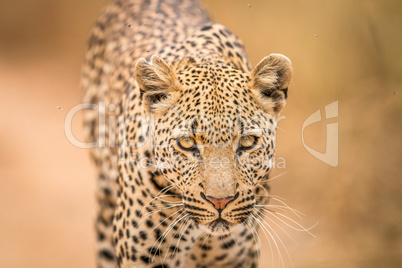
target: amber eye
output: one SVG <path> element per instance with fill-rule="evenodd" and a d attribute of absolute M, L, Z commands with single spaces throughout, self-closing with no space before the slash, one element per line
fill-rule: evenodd
<path fill-rule="evenodd" d="M 242 136 L 240 139 L 240 149 L 242 149 L 247 150 L 252 148 L 256 145 L 257 141 L 257 137 L 249 135 L 247 136 Z"/>
<path fill-rule="evenodd" d="M 178 138 L 177 142 L 180 148 L 187 151 L 195 149 L 196 145 L 195 140 L 193 138 L 185 136 Z"/>

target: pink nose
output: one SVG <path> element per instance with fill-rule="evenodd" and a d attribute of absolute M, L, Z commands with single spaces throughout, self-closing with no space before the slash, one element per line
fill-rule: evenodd
<path fill-rule="evenodd" d="M 227 197 L 223 198 L 215 198 L 211 196 L 206 196 L 206 199 L 212 203 L 217 210 L 221 210 L 224 209 L 227 204 L 235 198 L 232 196 Z"/>

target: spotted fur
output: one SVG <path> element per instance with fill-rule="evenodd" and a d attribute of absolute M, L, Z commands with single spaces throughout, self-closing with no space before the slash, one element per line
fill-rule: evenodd
<path fill-rule="evenodd" d="M 225 27 L 210 21 L 207 14 L 196 0 L 115 0 L 106 7 L 92 29 L 82 73 L 82 85 L 85 101 L 93 106 L 85 111 L 85 127 L 88 140 L 97 143 L 90 151 L 98 171 L 97 192 L 98 207 L 96 225 L 98 237 L 98 267 L 257 267 L 259 246 L 256 236 L 260 211 L 254 205 L 267 203 L 267 178 L 271 167 L 275 144 L 276 117 L 284 105 L 292 72 L 290 61 L 282 55 L 271 53 L 252 69 L 240 40 Z M 182 137 L 191 137 L 196 143 L 196 147 L 185 151 L 177 141 Z M 255 147 L 246 150 L 241 147 L 239 141 L 244 136 L 256 137 Z M 222 200 L 229 197 L 231 201 L 218 210 L 210 200 Z"/>

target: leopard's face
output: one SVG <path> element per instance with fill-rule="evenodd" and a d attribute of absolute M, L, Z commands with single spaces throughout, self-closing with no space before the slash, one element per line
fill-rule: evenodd
<path fill-rule="evenodd" d="M 203 226 L 212 233 L 225 233 L 233 226 L 242 222 L 252 214 L 256 200 L 256 187 L 269 171 L 271 166 L 274 146 L 275 125 L 273 117 L 268 115 L 263 109 L 258 107 L 249 86 L 249 75 L 228 67 L 203 65 L 192 68 L 178 75 L 182 87 L 172 101 L 171 107 L 155 114 L 155 124 L 154 147 L 156 160 L 166 178 L 180 189 L 185 209 L 192 219 Z"/>
<path fill-rule="evenodd" d="M 157 164 L 164 176 L 180 190 L 185 210 L 192 220 L 204 227 L 207 232 L 218 235 L 227 233 L 241 223 L 245 223 L 248 217 L 252 217 L 258 197 L 256 191 L 259 184 L 266 176 L 271 169 L 275 143 L 276 117 L 263 107 L 262 95 L 256 94 L 253 88 L 254 78 L 250 75 L 220 63 L 194 65 L 174 74 L 176 90 L 161 96 L 159 90 L 155 90 L 159 95 L 153 94 L 144 98 L 150 101 L 157 97 L 157 101 L 152 105 L 154 128 L 153 140 L 154 152 Z"/>

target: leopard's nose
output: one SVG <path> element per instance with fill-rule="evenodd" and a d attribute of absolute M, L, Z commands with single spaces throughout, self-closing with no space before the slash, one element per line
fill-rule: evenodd
<path fill-rule="evenodd" d="M 234 198 L 234 196 L 230 196 L 223 198 L 217 198 L 210 196 L 206 196 L 205 199 L 212 203 L 217 210 L 223 210 L 229 202 L 233 200 Z"/>

